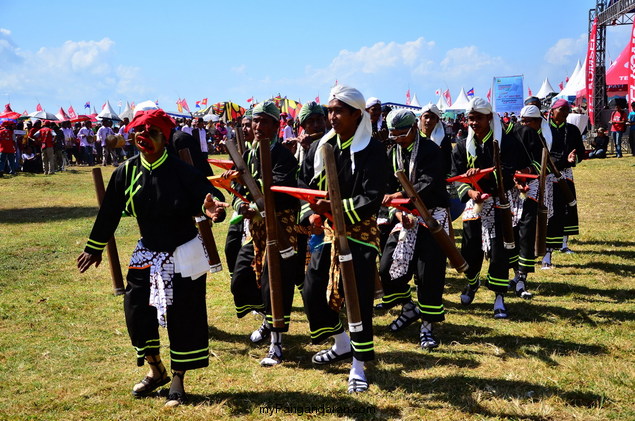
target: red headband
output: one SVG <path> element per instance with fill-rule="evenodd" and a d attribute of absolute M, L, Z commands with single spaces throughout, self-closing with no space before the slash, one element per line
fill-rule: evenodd
<path fill-rule="evenodd" d="M 159 128 L 165 137 L 166 141 L 169 141 L 171 131 L 176 125 L 173 119 L 160 109 L 153 110 L 149 110 L 137 112 L 131 122 L 126 126 L 125 131 L 127 132 L 132 128 L 140 126 L 155 126 Z"/>

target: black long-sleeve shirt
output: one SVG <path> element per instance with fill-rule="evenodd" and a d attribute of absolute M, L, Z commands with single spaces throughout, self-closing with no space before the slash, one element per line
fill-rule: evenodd
<path fill-rule="evenodd" d="M 297 187 L 298 161 L 288 149 L 282 145 L 279 139 L 278 139 L 271 150 L 272 179 L 272 185 L 279 186 Z M 260 145 L 256 142 L 256 147 L 248 150 L 243 154 L 243 158 L 253 178 L 261 185 Z M 274 193 L 276 212 L 280 212 L 287 209 L 299 208 L 299 200 L 293 196 L 283 193 Z M 245 186 L 239 185 L 237 191 L 243 195 L 248 199 L 253 199 Z M 235 209 L 241 202 L 237 197 L 234 202 Z"/>
<path fill-rule="evenodd" d="M 568 162 L 568 156 L 575 148 L 576 152 L 577 162 L 582 161 L 585 157 L 585 147 L 583 143 L 581 134 L 577 126 L 567 123 L 563 123 L 558 125 L 551 119 L 550 124 L 553 140 L 553 142 L 550 150 L 550 154 L 558 170 L 576 166 L 576 162 L 572 163 Z"/>
<path fill-rule="evenodd" d="M 457 176 L 466 173 L 469 168 L 475 168 L 484 169 L 494 167 L 493 152 L 493 143 L 490 132 L 484 143 L 476 142 L 476 158 L 472 163 L 468 163 L 466 144 L 466 140 L 459 139 L 457 142 L 452 154 L 452 176 Z M 514 186 L 513 178 L 515 171 L 523 167 L 518 162 L 523 162 L 522 154 L 525 154 L 524 149 L 513 132 L 507 133 L 503 132 L 500 151 L 501 169 L 503 177 L 503 186 L 506 191 Z M 498 194 L 496 181 L 493 172 L 482 177 L 478 183 L 484 192 L 496 197 Z M 455 182 L 459 196 L 463 202 L 467 202 L 469 198 L 467 191 L 474 188 L 467 183 Z"/>
<path fill-rule="evenodd" d="M 416 152 L 414 180 L 413 186 L 425 204 L 427 208 L 442 207 L 449 207 L 449 196 L 445 187 L 445 162 L 442 149 L 431 140 L 426 138 L 420 138 L 418 147 L 418 151 L 414 151 L 415 143 L 412 143 L 409 148 L 401 148 L 401 163 L 399 163 L 398 150 L 401 146 L 396 145 L 389 151 L 389 157 L 393 172 L 396 172 L 400 167 L 404 169 L 409 177 L 411 155 Z M 405 196 L 405 192 L 396 177 L 388 177 L 389 181 L 388 190 L 389 193 L 400 192 Z"/>
<path fill-rule="evenodd" d="M 98 254 L 102 252 L 107 242 L 115 232 L 123 212 L 136 217 L 144 245 L 151 250 L 170 252 L 195 237 L 197 230 L 192 217 L 202 212 L 202 206 L 206 195 L 210 193 L 219 200 L 224 200 L 222 193 L 215 188 L 211 184 L 198 170 L 166 152 L 155 162 L 150 164 L 139 155 L 129 159 L 115 170 L 109 182 L 104 199 L 91 232 L 85 251 L 92 254 Z"/>
<path fill-rule="evenodd" d="M 387 188 L 388 167 L 386 159 L 386 150 L 383 144 L 375 139 L 371 139 L 367 147 L 354 154 L 355 164 L 355 171 L 353 172 L 349 142 L 339 142 L 337 134 L 326 141 L 333 146 L 346 224 L 352 225 L 366 219 L 377 215 Z M 319 152 L 316 145 L 312 145 L 302 166 L 299 183 L 302 187 L 323 190 L 327 189 L 325 169 L 317 177 L 313 177 L 314 173 L 313 165 L 314 161 L 314 154 Z M 306 219 L 312 212 L 306 205 L 302 209 L 301 219 Z"/>

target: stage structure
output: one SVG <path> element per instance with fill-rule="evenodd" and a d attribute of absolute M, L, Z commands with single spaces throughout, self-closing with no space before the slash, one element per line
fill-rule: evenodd
<path fill-rule="evenodd" d="M 594 21 L 597 17 L 596 44 L 595 60 L 596 64 L 594 83 L 593 98 L 594 108 L 598 111 L 594 115 L 594 121 L 591 122 L 593 126 L 599 125 L 601 120 L 601 111 L 607 108 L 606 66 L 605 62 L 606 48 L 606 27 L 616 25 L 632 25 L 634 17 L 633 12 L 635 12 L 635 0 L 596 0 L 596 8 L 589 10 L 589 34 L 591 34 Z"/>

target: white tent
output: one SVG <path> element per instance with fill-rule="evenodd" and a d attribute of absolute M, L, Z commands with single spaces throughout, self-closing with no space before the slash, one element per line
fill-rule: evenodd
<path fill-rule="evenodd" d="M 553 93 L 557 93 L 556 92 L 551 85 L 547 77 L 545 79 L 540 89 L 536 95 L 538 98 L 542 99 L 546 98 L 549 94 Z"/>
<path fill-rule="evenodd" d="M 130 103 L 128 102 L 126 102 L 126 106 L 124 110 L 120 115 L 119 113 L 119 118 L 123 120 L 124 118 L 128 118 L 131 121 L 134 116 L 133 110 L 130 107 Z"/>
<path fill-rule="evenodd" d="M 108 100 L 105 106 L 97 116 L 98 119 L 106 119 L 120 121 L 119 117 L 110 104 Z"/>
<path fill-rule="evenodd" d="M 466 110 L 469 104 L 469 101 L 463 88 L 461 88 L 461 90 L 453 104 L 449 107 L 445 107 L 449 110 Z"/>
<path fill-rule="evenodd" d="M 577 63 L 576 68 L 564 89 L 557 95 L 557 98 L 561 98 L 576 97 L 577 93 L 585 88 L 585 82 L 586 76 L 585 72 L 586 66 L 586 58 L 584 61 L 584 65 L 580 65 L 580 62 Z"/>
<path fill-rule="evenodd" d="M 412 100 L 410 104 L 411 106 L 420 107 L 421 107 L 415 92 L 415 94 L 413 96 Z"/>
<path fill-rule="evenodd" d="M 436 105 L 441 111 L 445 111 L 448 107 L 447 103 L 443 95 L 440 95 Z"/>

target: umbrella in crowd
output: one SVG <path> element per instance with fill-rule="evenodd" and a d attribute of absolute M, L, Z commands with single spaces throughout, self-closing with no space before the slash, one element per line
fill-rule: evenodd
<path fill-rule="evenodd" d="M 28 114 L 28 117 L 34 119 L 47 120 L 54 121 L 58 121 L 58 118 L 53 114 L 43 110 L 41 111 L 36 111 L 32 113 Z"/>
<path fill-rule="evenodd" d="M 78 122 L 89 121 L 94 121 L 90 116 L 86 115 L 77 115 L 76 117 L 70 120 L 70 121 L 74 123 Z"/>
<path fill-rule="evenodd" d="M 5 107 L 4 111 L 0 114 L 0 119 L 8 119 L 15 120 L 21 117 L 21 114 L 13 111 L 10 106 L 10 104 L 6 104 Z"/>
<path fill-rule="evenodd" d="M 289 116 L 295 119 L 297 114 L 300 110 L 302 108 L 302 104 L 296 101 L 286 98 L 281 98 L 277 97 L 273 99 L 278 105 L 280 109 L 281 113 L 285 113 Z"/>

